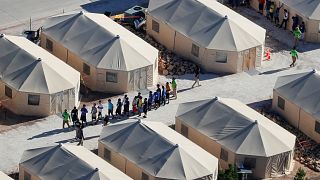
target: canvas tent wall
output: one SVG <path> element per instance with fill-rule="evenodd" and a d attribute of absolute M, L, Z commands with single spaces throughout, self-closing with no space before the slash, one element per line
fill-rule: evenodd
<path fill-rule="evenodd" d="M 277 176 L 289 172 L 293 156 L 295 141 L 296 137 L 281 127 L 239 101 L 234 99 L 220 98 L 204 100 L 180 104 L 177 111 L 176 118 L 175 129 L 180 133 L 212 154 L 219 158 L 219 168 L 226 169 L 229 164 L 235 164 L 239 167 L 243 166 L 247 169 L 252 169 L 254 178 L 267 178 Z"/>
<path fill-rule="evenodd" d="M 56 146 L 51 146 L 27 150 L 23 154 L 19 166 L 19 179 L 22 180 L 24 179 L 35 180 L 59 179 L 64 180 L 70 179 L 105 180 L 132 180 L 129 177 L 96 155 L 85 148 L 81 146 L 67 145 L 54 145 Z"/>
<path fill-rule="evenodd" d="M 284 9 L 287 9 L 289 13 L 289 18 L 287 28 L 288 30 L 292 30 L 292 22 L 293 24 L 292 17 L 296 15 L 299 19 L 299 23 L 300 25 L 302 21 L 305 22 L 306 30 L 305 36 L 305 40 L 311 42 L 320 42 L 320 1 L 318 0 L 274 0 L 276 7 L 281 7 L 279 6 L 283 5 L 280 11 L 280 24 L 282 20 L 284 15 Z M 254 9 L 258 10 L 258 0 L 251 0 L 251 5 Z"/>
<path fill-rule="evenodd" d="M 110 92 L 114 92 L 118 93 L 141 89 L 145 89 L 150 86 L 156 84 L 158 76 L 157 64 L 158 54 L 158 50 L 153 47 L 117 23 L 102 14 L 87 13 L 79 12 L 81 13 L 64 15 L 49 18 L 44 26 L 41 36 L 41 46 L 46 49 L 59 58 L 79 71 L 82 75 L 84 81 L 84 85 L 94 91 Z"/>
<path fill-rule="evenodd" d="M 315 71 L 289 75 L 280 77 L 277 79 L 273 92 L 273 104 L 272 102 L 273 109 L 286 118 L 289 123 L 300 130 L 308 136 L 319 143 L 320 143 L 320 76 L 319 72 Z"/>
<path fill-rule="evenodd" d="M 104 127 L 99 139 L 98 154 L 113 165 L 134 179 L 213 179 L 217 179 L 218 167 L 218 162 L 216 158 L 205 151 L 198 146 L 165 125 L 159 122 L 150 122 L 130 119 Z"/>
<path fill-rule="evenodd" d="M 252 69 L 260 65 L 261 63 L 266 30 L 262 28 L 218 2 L 211 0 L 150 0 L 147 12 L 147 34 L 151 36 L 170 50 L 192 61 L 201 66 L 204 70 L 212 72 L 231 73 L 235 73 Z"/>
<path fill-rule="evenodd" d="M 70 109 L 79 104 L 80 73 L 79 73 L 69 66 L 62 62 L 57 58 L 38 46 L 23 37 L 0 35 L 0 100 L 2 105 L 14 113 L 22 115 L 43 116 L 47 116 L 51 114 L 59 113 L 66 109 Z"/>
<path fill-rule="evenodd" d="M 0 171 L 0 179 L 3 180 L 13 180 L 13 179 L 4 173 Z"/>

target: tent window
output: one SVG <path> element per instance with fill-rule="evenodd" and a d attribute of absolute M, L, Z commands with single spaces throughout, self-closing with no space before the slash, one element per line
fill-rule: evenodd
<path fill-rule="evenodd" d="M 149 180 L 149 176 L 143 172 L 142 171 L 142 175 L 141 180 Z"/>
<path fill-rule="evenodd" d="M 152 21 L 152 30 L 158 33 L 159 33 L 159 25 L 160 27 L 159 23 L 153 20 Z"/>
<path fill-rule="evenodd" d="M 285 100 L 279 96 L 278 97 L 278 107 L 283 110 L 285 109 Z"/>
<path fill-rule="evenodd" d="M 117 83 L 118 82 L 117 79 L 117 75 L 118 74 L 114 73 L 107 72 L 106 75 L 106 82 L 112 82 Z"/>
<path fill-rule="evenodd" d="M 216 62 L 221 63 L 227 63 L 227 58 L 228 54 L 224 52 L 216 52 Z"/>
<path fill-rule="evenodd" d="M 228 151 L 225 150 L 221 148 L 220 159 L 224 160 L 224 161 L 228 162 Z"/>
<path fill-rule="evenodd" d="M 320 123 L 317 121 L 316 121 L 315 126 L 315 130 L 319 135 L 320 133 Z"/>
<path fill-rule="evenodd" d="M 31 175 L 25 171 L 24 172 L 24 180 L 31 180 Z"/>
<path fill-rule="evenodd" d="M 51 40 L 47 39 L 46 40 L 46 49 L 51 52 L 53 52 L 53 42 Z"/>
<path fill-rule="evenodd" d="M 29 93 L 28 98 L 28 105 L 39 105 L 40 101 L 40 95 L 30 95 Z"/>
<path fill-rule="evenodd" d="M 194 44 L 192 44 L 191 54 L 194 56 L 198 57 L 199 55 L 199 46 L 198 46 Z"/>
<path fill-rule="evenodd" d="M 104 151 L 104 159 L 108 161 L 111 161 L 111 151 L 105 148 Z"/>
<path fill-rule="evenodd" d="M 5 95 L 10 98 L 12 98 L 12 89 L 7 86 L 5 86 Z"/>
<path fill-rule="evenodd" d="M 181 134 L 186 137 L 188 137 L 188 127 L 183 124 L 181 124 Z"/>
<path fill-rule="evenodd" d="M 84 63 L 83 64 L 83 73 L 87 74 L 85 75 L 90 75 L 90 66 Z"/>
<path fill-rule="evenodd" d="M 244 161 L 244 167 L 247 169 L 255 169 L 256 165 L 256 159 L 254 158 L 245 158 Z"/>

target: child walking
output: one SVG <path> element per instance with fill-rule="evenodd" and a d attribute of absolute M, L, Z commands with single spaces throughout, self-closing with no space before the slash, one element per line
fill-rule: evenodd
<path fill-rule="evenodd" d="M 298 58 L 298 53 L 295 46 L 294 46 L 290 53 L 292 58 L 292 64 L 291 62 L 290 67 L 294 67 L 295 65 L 295 63 Z"/>

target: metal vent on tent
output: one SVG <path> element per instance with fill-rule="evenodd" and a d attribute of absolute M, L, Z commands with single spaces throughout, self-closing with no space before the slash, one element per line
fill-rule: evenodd
<path fill-rule="evenodd" d="M 4 36 L 4 34 L 0 34 L 0 38 L 3 38 Z"/>
<path fill-rule="evenodd" d="M 83 14 L 83 11 L 80 11 L 80 14 Z"/>
<path fill-rule="evenodd" d="M 258 124 L 258 120 L 254 120 L 256 121 L 253 123 Z"/>
<path fill-rule="evenodd" d="M 314 68 L 312 72 L 315 73 L 318 71 L 315 69 Z"/>
<path fill-rule="evenodd" d="M 225 15 L 225 19 L 228 19 L 228 17 L 229 16 Z"/>
<path fill-rule="evenodd" d="M 43 59 L 39 58 L 38 57 L 37 61 L 41 61 Z"/>
<path fill-rule="evenodd" d="M 118 35 L 116 35 L 116 38 L 120 38 L 120 36 Z"/>
<path fill-rule="evenodd" d="M 97 168 L 96 167 L 94 171 L 96 171 L 96 172 L 100 170 Z"/>
<path fill-rule="evenodd" d="M 218 100 L 219 99 L 216 95 L 214 98 L 214 100 Z"/>
<path fill-rule="evenodd" d="M 176 149 L 178 147 L 180 146 L 177 144 L 175 144 Z"/>

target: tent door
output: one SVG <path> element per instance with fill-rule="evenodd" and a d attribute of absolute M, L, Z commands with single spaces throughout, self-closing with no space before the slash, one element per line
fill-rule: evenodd
<path fill-rule="evenodd" d="M 67 90 L 63 92 L 63 97 L 62 101 L 63 111 L 65 109 L 69 109 L 69 94 L 68 90 Z M 61 112 L 63 112 L 62 110 Z"/>
<path fill-rule="evenodd" d="M 146 68 L 141 68 L 140 73 L 140 87 L 139 85 L 140 89 L 146 89 L 147 87 L 147 72 Z"/>
<path fill-rule="evenodd" d="M 256 48 L 251 48 L 249 51 L 249 60 L 250 58 L 249 70 L 255 69 L 256 58 L 255 60 L 256 56 Z"/>
<path fill-rule="evenodd" d="M 246 50 L 242 52 L 244 53 L 243 58 L 242 70 L 244 71 L 248 71 L 250 66 L 250 54 L 249 50 Z"/>
<path fill-rule="evenodd" d="M 254 48 L 249 49 L 251 50 L 246 50 L 244 51 L 243 60 L 243 71 L 248 71 L 254 69 L 255 69 L 256 52 L 256 49 Z"/>
<path fill-rule="evenodd" d="M 134 90 L 139 90 L 140 82 L 140 69 L 136 70 L 134 72 Z"/>

